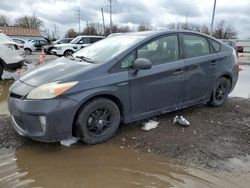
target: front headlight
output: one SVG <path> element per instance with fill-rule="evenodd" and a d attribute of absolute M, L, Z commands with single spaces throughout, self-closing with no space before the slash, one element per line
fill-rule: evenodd
<path fill-rule="evenodd" d="M 28 94 L 26 98 L 29 99 L 50 99 L 55 97 L 63 93 L 68 90 L 74 86 L 79 82 L 77 81 L 64 83 L 60 83 L 57 81 L 58 82 L 53 82 L 42 85 L 35 88 Z"/>

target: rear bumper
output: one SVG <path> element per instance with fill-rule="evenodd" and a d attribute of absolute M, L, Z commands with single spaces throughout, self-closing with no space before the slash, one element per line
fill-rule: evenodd
<path fill-rule="evenodd" d="M 58 98 L 47 100 L 24 100 L 10 97 L 8 101 L 8 105 L 11 116 L 11 121 L 12 125 L 18 134 L 24 136 L 29 137 L 34 140 L 45 142 L 54 142 L 62 140 L 72 136 L 72 127 L 74 119 L 75 114 L 77 109 L 78 102 L 71 99 L 65 98 Z"/>

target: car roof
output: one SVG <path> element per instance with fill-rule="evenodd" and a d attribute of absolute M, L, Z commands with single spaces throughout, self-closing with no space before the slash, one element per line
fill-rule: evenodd
<path fill-rule="evenodd" d="M 160 36 L 166 34 L 170 34 L 183 33 L 196 34 L 201 35 L 205 37 L 208 37 L 222 44 L 223 43 L 222 41 L 215 38 L 211 36 L 200 32 L 188 30 L 156 30 L 152 31 L 144 31 L 134 32 L 118 33 L 114 33 L 108 36 L 117 36 L 121 35 L 136 36 L 155 37 Z"/>
<path fill-rule="evenodd" d="M 98 38 L 106 38 L 104 36 L 100 36 L 90 35 L 80 35 L 77 37 L 88 37 L 93 38 L 91 37 Z"/>

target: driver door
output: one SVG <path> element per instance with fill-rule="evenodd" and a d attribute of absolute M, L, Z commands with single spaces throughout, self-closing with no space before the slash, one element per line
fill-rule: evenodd
<path fill-rule="evenodd" d="M 131 109 L 133 118 L 135 118 L 144 115 L 151 114 L 155 112 L 166 110 L 172 108 L 176 108 L 180 103 L 180 98 L 182 90 L 181 86 L 183 81 L 183 72 L 184 60 L 180 59 L 180 52 L 178 35 L 168 35 L 163 37 L 155 39 L 145 44 L 137 49 L 137 58 L 145 58 L 151 61 L 152 65 L 151 69 L 135 71 L 132 67 L 129 71 L 130 81 L 130 97 Z"/>

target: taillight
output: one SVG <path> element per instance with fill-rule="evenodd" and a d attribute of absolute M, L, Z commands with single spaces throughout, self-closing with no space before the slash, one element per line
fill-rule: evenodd
<path fill-rule="evenodd" d="M 239 72 L 243 71 L 244 69 L 239 65 L 236 66 L 236 71 Z"/>

